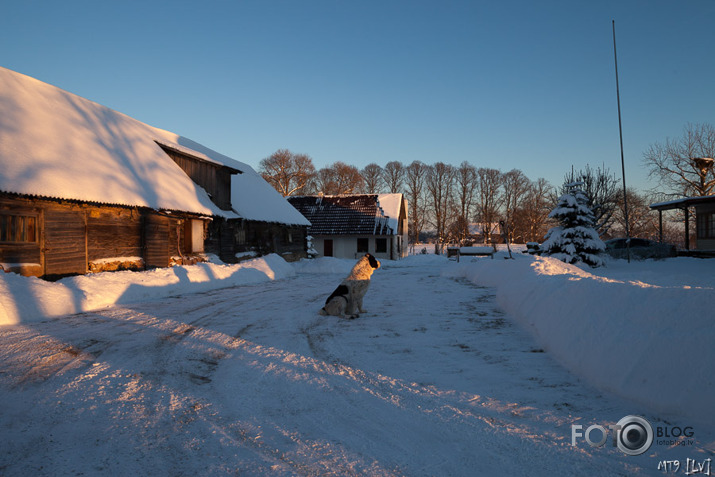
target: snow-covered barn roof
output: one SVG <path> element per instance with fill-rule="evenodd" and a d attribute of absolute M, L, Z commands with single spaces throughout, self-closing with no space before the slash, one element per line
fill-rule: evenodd
<path fill-rule="evenodd" d="M 243 174 L 232 176 L 231 198 L 234 210 L 242 217 L 248 220 L 271 222 L 294 225 L 310 226 L 310 222 L 301 214 L 280 194 L 256 172 L 249 165 L 242 168 Z"/>
<path fill-rule="evenodd" d="M 183 211 L 208 215 L 226 215 L 210 199 L 205 191 L 195 184 L 155 141 L 180 147 L 183 137 L 152 127 L 118 112 L 40 81 L 0 67 L 0 191 L 52 198 Z"/>
<path fill-rule="evenodd" d="M 279 223 L 284 224 L 309 226 L 310 222 L 302 215 L 249 165 L 211 150 L 200 144 L 185 138 L 181 138 L 183 146 L 196 154 L 203 154 L 206 159 L 211 160 L 228 167 L 238 170 L 242 173 L 232 176 L 231 191 L 231 197 L 232 207 L 240 217 L 247 220 Z"/>
<path fill-rule="evenodd" d="M 301 216 L 249 166 L 174 133 L 156 128 L 94 102 L 22 74 L 0 67 L 0 192 L 118 205 L 146 207 L 236 218 L 234 212 L 222 210 L 212 202 L 205 190 L 193 182 L 163 150 L 162 146 L 180 151 L 201 160 L 227 166 L 242 172 L 232 177 L 232 206 L 245 219 L 307 225 L 307 221 Z"/>
<path fill-rule="evenodd" d="M 298 196 L 287 198 L 290 203 L 304 216 L 311 222 L 310 233 L 314 235 L 394 235 L 397 230 L 397 220 L 394 221 L 394 229 L 391 225 L 392 217 L 388 216 L 382 207 L 377 194 L 359 194 L 355 195 Z"/>

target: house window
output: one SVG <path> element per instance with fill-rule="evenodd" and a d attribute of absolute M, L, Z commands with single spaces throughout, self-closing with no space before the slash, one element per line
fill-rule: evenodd
<path fill-rule="evenodd" d="M 19 242 L 32 243 L 37 242 L 37 218 L 34 216 L 8 215 L 0 214 L 0 242 Z"/>
<path fill-rule="evenodd" d="M 376 253 L 386 253 L 387 251 L 387 239 L 385 238 L 377 238 L 376 241 Z"/>
<path fill-rule="evenodd" d="M 369 239 L 367 238 L 358 238 L 357 241 L 357 252 L 360 253 L 366 253 L 370 250 L 368 250 L 369 244 Z"/>
<path fill-rule="evenodd" d="M 708 213 L 702 213 L 698 214 L 697 219 L 697 234 L 698 238 L 707 239 L 711 238 L 715 238 L 715 212 Z"/>

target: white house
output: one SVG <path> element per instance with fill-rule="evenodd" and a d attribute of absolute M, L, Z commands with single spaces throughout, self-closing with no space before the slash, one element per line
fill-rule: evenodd
<path fill-rule="evenodd" d="M 323 196 L 308 196 L 288 197 L 288 201 L 311 223 L 308 233 L 313 237 L 313 246 L 320 256 L 332 256 L 340 258 L 357 258 L 368 252 L 380 259 L 396 260 L 405 257 L 408 251 L 408 204 L 403 194 L 370 194 Z"/>

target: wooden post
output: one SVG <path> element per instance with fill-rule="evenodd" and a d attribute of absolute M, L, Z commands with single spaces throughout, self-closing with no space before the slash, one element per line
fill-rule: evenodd
<path fill-rule="evenodd" d="M 689 251 L 690 250 L 689 239 L 689 210 L 687 206 L 686 206 L 684 210 L 685 214 L 685 249 Z"/>
<path fill-rule="evenodd" d="M 88 216 L 89 212 L 86 208 L 83 215 L 84 223 L 84 250 L 85 274 L 89 271 L 88 248 Z"/>
<path fill-rule="evenodd" d="M 659 209 L 659 242 L 662 243 L 663 243 L 663 228 L 662 213 L 662 209 Z"/>

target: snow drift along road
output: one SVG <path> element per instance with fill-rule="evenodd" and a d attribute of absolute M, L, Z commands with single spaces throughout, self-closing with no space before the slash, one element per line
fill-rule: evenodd
<path fill-rule="evenodd" d="M 540 344 L 570 370 L 599 388 L 609 390 L 660 412 L 686 416 L 698 423 L 715 422 L 712 412 L 712 398 L 715 394 L 715 377 L 715 329 L 712 325 L 715 292 L 712 262 L 684 258 L 633 263 L 629 268 L 623 268 L 621 261 L 611 261 L 610 267 L 585 270 L 548 257 L 519 257 L 516 261 L 480 261 L 463 265 L 448 272 L 449 276 L 464 277 L 478 284 L 497 288 L 497 299 L 502 308 L 532 331 Z"/>

